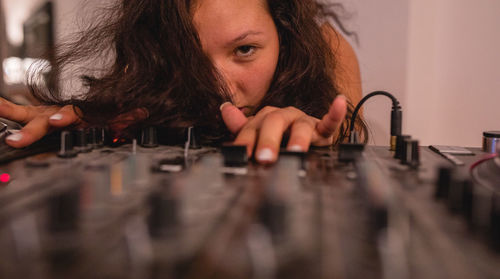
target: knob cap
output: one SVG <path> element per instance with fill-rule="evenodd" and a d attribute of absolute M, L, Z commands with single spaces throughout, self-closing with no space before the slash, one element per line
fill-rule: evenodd
<path fill-rule="evenodd" d="M 92 148 L 93 147 L 88 144 L 88 134 L 86 130 L 84 129 L 79 129 L 75 131 L 75 149 L 79 152 L 83 153 L 90 152 Z"/>
<path fill-rule="evenodd" d="M 141 137 L 140 144 L 142 147 L 149 148 L 153 148 L 158 146 L 158 142 L 157 131 L 156 127 L 147 127 L 142 129 L 141 133 Z"/>
<path fill-rule="evenodd" d="M 73 149 L 73 136 L 71 132 L 67 131 L 62 131 L 61 136 L 60 149 L 57 155 L 62 158 L 71 158 L 76 156 L 77 155 L 77 151 Z"/>
<path fill-rule="evenodd" d="M 499 141 L 500 143 L 500 131 L 485 131 L 487 132 L 483 132 L 483 151 L 489 153 L 494 154 L 500 146 Z"/>

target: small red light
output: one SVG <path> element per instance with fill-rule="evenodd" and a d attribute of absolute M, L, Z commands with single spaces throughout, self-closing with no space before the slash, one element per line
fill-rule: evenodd
<path fill-rule="evenodd" d="M 0 175 L 0 182 L 4 183 L 8 183 L 10 180 L 10 175 L 6 173 L 4 173 Z"/>
<path fill-rule="evenodd" d="M 113 143 L 117 143 L 119 140 L 120 139 L 117 138 L 113 139 Z"/>

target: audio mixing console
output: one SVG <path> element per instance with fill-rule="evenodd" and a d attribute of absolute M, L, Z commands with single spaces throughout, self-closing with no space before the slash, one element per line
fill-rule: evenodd
<path fill-rule="evenodd" d="M 54 144 L 39 144 L 47 150 L 17 152 L 2 144 L 3 163 L 0 167 L 0 278 L 500 278 L 500 159 L 497 154 L 489 155 L 477 149 L 469 149 L 474 155 L 456 155 L 465 164 L 460 167 L 425 147 L 409 146 L 404 154 L 396 156 L 388 147 L 367 146 L 362 150 L 314 149 L 307 153 L 282 153 L 277 163 L 265 167 L 246 159 L 245 148 L 236 146 L 206 147 L 158 145 L 150 129 L 137 141 L 113 147 L 104 145 L 102 130 L 93 131 L 61 132 L 62 148 L 53 149 Z"/>

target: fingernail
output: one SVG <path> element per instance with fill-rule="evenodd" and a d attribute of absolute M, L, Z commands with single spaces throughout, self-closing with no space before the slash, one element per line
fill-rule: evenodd
<path fill-rule="evenodd" d="M 14 133 L 6 137 L 6 140 L 16 142 L 20 141 L 23 137 L 21 133 Z"/>
<path fill-rule="evenodd" d="M 59 121 L 57 120 L 62 120 L 63 116 L 62 114 L 58 113 L 55 114 L 50 117 L 50 120 L 54 120 Z"/>
<path fill-rule="evenodd" d="M 232 105 L 232 103 L 230 102 L 226 102 L 224 103 L 220 106 L 220 110 L 224 109 L 222 108 L 228 105 Z"/>
<path fill-rule="evenodd" d="M 340 98 L 341 98 L 345 100 L 347 100 L 346 96 L 342 94 L 340 94 L 335 97 Z"/>
<path fill-rule="evenodd" d="M 294 152 L 302 152 L 305 150 L 299 145 L 293 145 L 289 147 L 288 150 Z"/>
<path fill-rule="evenodd" d="M 272 150 L 268 148 L 264 148 L 259 151 L 258 152 L 256 155 L 257 160 L 263 162 L 269 162 L 273 160 L 274 156 L 274 154 Z"/>

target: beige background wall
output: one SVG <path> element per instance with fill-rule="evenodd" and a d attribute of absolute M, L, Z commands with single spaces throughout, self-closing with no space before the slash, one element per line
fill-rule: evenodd
<path fill-rule="evenodd" d="M 500 130 L 500 1 L 486 0 L 412 0 L 410 4 L 410 15 L 408 69 L 407 99 L 410 104 L 406 123 L 408 127 L 428 143 L 437 143 L 476 146 L 481 145 L 482 130 Z"/>
<path fill-rule="evenodd" d="M 380 0 L 376 1 L 358 0 L 341 0 L 351 17 L 345 21 L 350 29 L 357 32 L 360 38 L 359 45 L 353 44 L 360 60 L 364 94 L 381 89 L 394 93 L 402 103 L 404 110 L 404 132 L 420 139 L 422 144 L 442 144 L 472 146 L 480 146 L 482 131 L 500 129 L 500 1 L 488 0 Z M 388 144 L 390 101 L 380 97 L 369 102 L 366 107 L 365 114 L 372 131 L 372 144 L 383 145 Z M 81 0 L 54 0 L 56 11 L 57 34 L 64 35 L 77 29 L 72 20 L 76 14 L 81 14 Z M 37 6 L 43 0 L 3 0 L 7 6 L 18 6 L 25 10 L 32 6 Z M 97 0 L 85 0 L 88 10 L 102 2 Z"/>

